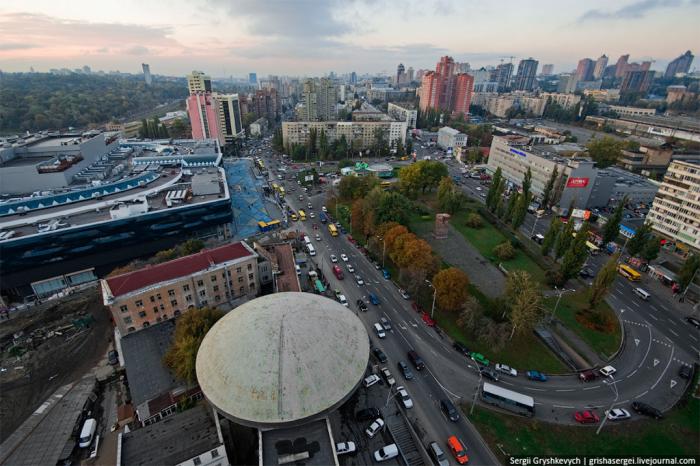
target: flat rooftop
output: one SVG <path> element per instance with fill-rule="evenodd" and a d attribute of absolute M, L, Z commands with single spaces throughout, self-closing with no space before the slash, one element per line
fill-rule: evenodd
<path fill-rule="evenodd" d="M 28 157 L 24 154 L 15 158 L 3 163 L 0 163 L 0 167 L 6 168 L 32 165 L 36 165 L 42 162 L 50 160 L 54 158 L 54 156 L 36 156 Z M 39 174 L 37 172 L 37 177 Z"/>
<path fill-rule="evenodd" d="M 293 461 L 289 464 L 299 464 L 325 466 L 337 464 L 333 446 L 326 419 L 320 419 L 313 422 L 293 428 L 285 428 L 261 431 L 262 439 L 262 464 L 268 465 L 281 464 L 280 460 L 291 455 L 301 455 L 304 459 L 299 460 L 299 463 Z"/>
<path fill-rule="evenodd" d="M 78 134 L 73 136 L 68 136 L 48 137 L 39 141 L 28 144 L 29 147 L 36 148 L 49 148 L 58 147 L 65 143 L 72 141 L 82 142 L 90 139 L 90 137 L 84 138 Z"/>

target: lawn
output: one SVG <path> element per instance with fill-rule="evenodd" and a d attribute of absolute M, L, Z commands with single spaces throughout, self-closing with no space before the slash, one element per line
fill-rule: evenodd
<path fill-rule="evenodd" d="M 604 302 L 599 305 L 597 309 L 604 318 L 605 325 L 596 325 L 590 322 L 585 318 L 588 313 L 584 312 L 587 306 L 585 290 L 574 293 L 564 294 L 556 311 L 555 317 L 563 322 L 565 326 L 577 334 L 595 351 L 605 359 L 613 355 L 618 349 L 621 342 L 621 332 L 619 321 L 608 304 Z M 557 297 L 550 297 L 545 300 L 545 305 L 552 311 L 556 303 Z"/>
<path fill-rule="evenodd" d="M 597 427 L 564 426 L 545 423 L 535 420 L 500 413 L 478 406 L 470 418 L 493 450 L 505 464 L 506 455 L 697 455 L 700 432 L 700 400 L 691 398 L 684 408 L 676 408 L 660 421 L 650 420 L 629 421 L 618 424 L 607 423 L 599 435 L 595 433 Z M 462 406 L 464 412 L 468 412 L 469 406 Z"/>

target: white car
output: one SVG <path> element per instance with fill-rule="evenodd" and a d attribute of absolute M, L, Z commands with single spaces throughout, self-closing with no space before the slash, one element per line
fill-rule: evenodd
<path fill-rule="evenodd" d="M 383 367 L 385 368 L 381 368 L 381 372 L 389 387 L 391 387 L 395 384 L 395 380 L 392 375 L 388 369 L 389 368 Z"/>
<path fill-rule="evenodd" d="M 352 273 L 356 272 L 355 271 L 354 267 L 350 264 L 349 263 L 346 265 L 348 272 Z"/>
<path fill-rule="evenodd" d="M 394 458 L 398 456 L 398 447 L 394 444 L 390 444 L 385 446 L 374 452 L 374 457 L 375 461 L 380 462 Z"/>
<path fill-rule="evenodd" d="M 409 409 L 413 407 L 413 402 L 405 388 L 402 386 L 398 386 L 397 389 L 398 392 L 400 397 L 403 404 L 406 409 Z"/>
<path fill-rule="evenodd" d="M 478 191 L 482 191 L 482 189 L 483 188 L 479 187 L 474 188 Z"/>
<path fill-rule="evenodd" d="M 365 431 L 368 437 L 372 438 L 383 428 L 385 423 L 384 423 L 383 419 L 379 418 L 377 418 Z"/>
<path fill-rule="evenodd" d="M 626 410 L 622 408 L 615 408 L 605 412 L 608 420 L 613 421 L 623 420 L 628 419 L 631 417 L 630 413 Z"/>
<path fill-rule="evenodd" d="M 315 236 L 316 241 L 321 241 L 322 239 L 321 235 L 317 233 Z"/>
<path fill-rule="evenodd" d="M 322 211 L 325 213 L 327 213 L 327 209 L 326 206 L 322 206 Z"/>
<path fill-rule="evenodd" d="M 355 275 L 355 278 L 358 285 L 364 285 L 364 282 L 360 275 Z"/>
<path fill-rule="evenodd" d="M 347 255 L 345 254 L 341 254 L 341 256 L 340 256 L 343 262 L 348 262 L 349 259 Z"/>
<path fill-rule="evenodd" d="M 518 374 L 517 370 L 507 365 L 503 364 L 496 364 L 495 367 L 496 370 L 503 373 L 511 376 L 516 377 Z"/>
<path fill-rule="evenodd" d="M 339 294 L 337 297 L 338 300 L 343 306 L 348 307 L 349 307 L 346 297 L 342 294 Z"/>
<path fill-rule="evenodd" d="M 375 374 L 372 374 L 364 379 L 363 383 L 366 388 L 368 388 L 375 384 L 379 382 L 380 380 L 379 376 Z"/>
<path fill-rule="evenodd" d="M 331 262 L 333 263 L 337 263 L 338 261 L 337 257 L 335 255 L 331 254 L 330 257 Z"/>
<path fill-rule="evenodd" d="M 310 218 L 315 218 L 315 214 L 312 212 L 310 212 L 309 215 Z"/>
<path fill-rule="evenodd" d="M 399 288 L 398 291 L 401 296 L 405 299 L 410 299 L 410 295 L 403 289 Z"/>
<path fill-rule="evenodd" d="M 616 373 L 616 369 L 612 366 L 609 365 L 604 367 L 599 370 L 600 374 L 605 377 L 609 377 L 615 374 Z"/>
<path fill-rule="evenodd" d="M 351 454 L 356 452 L 357 448 L 355 443 L 351 441 L 346 442 L 336 443 L 336 452 L 338 456 L 346 454 Z"/>

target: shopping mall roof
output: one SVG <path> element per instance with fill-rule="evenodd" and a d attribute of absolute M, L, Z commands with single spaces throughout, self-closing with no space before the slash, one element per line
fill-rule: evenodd
<path fill-rule="evenodd" d="M 307 293 L 279 293 L 261 297 L 243 304 L 227 314 L 208 332 L 199 349 L 196 365 L 197 379 L 207 399 L 223 414 L 238 423 L 254 427 L 284 427 L 303 424 L 325 415 L 338 407 L 351 396 L 363 378 L 369 360 L 369 341 L 367 331 L 358 317 L 349 309 L 330 299 Z"/>

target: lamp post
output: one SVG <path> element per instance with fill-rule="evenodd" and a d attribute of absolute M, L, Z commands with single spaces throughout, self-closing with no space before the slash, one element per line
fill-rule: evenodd
<path fill-rule="evenodd" d="M 555 314 L 557 310 L 561 299 L 563 294 L 566 292 L 574 292 L 577 290 L 573 289 L 570 289 L 570 290 L 563 288 L 561 290 L 559 289 L 555 286 L 555 290 L 559 291 L 555 307 L 550 317 L 549 322 L 551 323 L 554 319 Z"/>
<path fill-rule="evenodd" d="M 611 412 L 615 404 L 619 398 L 619 392 L 616 386 L 616 383 L 613 376 L 611 375 L 610 374 L 610 378 L 612 381 L 609 385 L 613 391 L 615 395 L 615 397 L 609 408 L 608 412 Z M 604 412 L 605 417 L 604 418 L 596 432 L 597 436 L 602 429 L 607 419 L 607 414 Z"/>
<path fill-rule="evenodd" d="M 431 319 L 435 318 L 434 317 L 434 313 L 436 301 L 436 289 L 434 285 L 430 281 L 426 279 L 425 282 L 434 290 L 433 295 L 432 305 L 431 312 Z"/>

